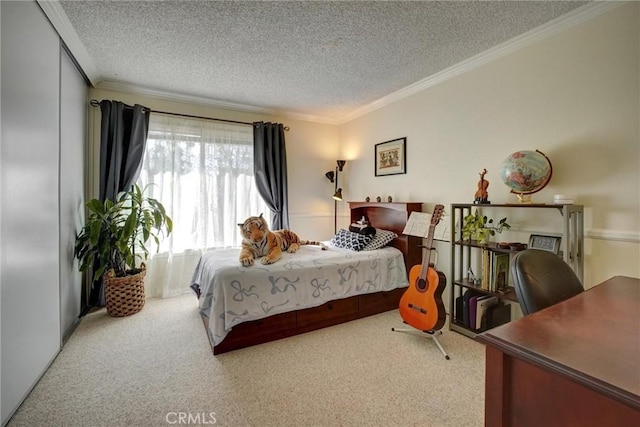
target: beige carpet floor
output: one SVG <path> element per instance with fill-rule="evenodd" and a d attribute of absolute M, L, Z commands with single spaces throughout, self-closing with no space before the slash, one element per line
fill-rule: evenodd
<path fill-rule="evenodd" d="M 196 298 L 190 294 L 174 298 L 149 300 L 140 313 L 124 318 L 110 318 L 104 309 L 86 315 L 56 359 L 7 426 L 169 426 L 174 425 L 275 426 L 482 426 L 484 402 L 484 345 L 444 328 L 439 340 L 452 359 L 446 360 L 432 341 L 410 333 L 391 332 L 391 327 L 403 327 L 397 310 L 294 337 L 213 357 L 198 311 Z"/>

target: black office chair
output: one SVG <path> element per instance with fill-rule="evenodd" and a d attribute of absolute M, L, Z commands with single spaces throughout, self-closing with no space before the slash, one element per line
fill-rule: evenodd
<path fill-rule="evenodd" d="M 564 262 L 562 258 L 551 252 L 533 249 L 528 249 L 516 253 L 512 258 L 510 265 L 510 272 L 521 310 L 525 316 L 567 299 L 584 291 L 582 283 L 568 264 Z"/>

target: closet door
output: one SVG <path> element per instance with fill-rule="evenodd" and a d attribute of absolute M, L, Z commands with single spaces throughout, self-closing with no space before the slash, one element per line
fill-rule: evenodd
<path fill-rule="evenodd" d="M 1 418 L 4 425 L 47 368 L 60 349 L 60 296 L 59 277 L 60 273 L 59 228 L 59 122 L 60 44 L 59 37 L 35 2 L 1 2 L 0 3 L 1 29 L 1 89 L 0 202 L 0 236 L 1 372 Z"/>
<path fill-rule="evenodd" d="M 73 253 L 75 237 L 84 223 L 84 175 L 87 114 L 87 84 L 65 49 L 61 49 L 60 112 L 60 190 L 59 194 L 60 206 L 60 307 L 62 342 L 64 343 L 77 324 L 81 310 L 82 277 L 78 269 L 78 262 Z"/>

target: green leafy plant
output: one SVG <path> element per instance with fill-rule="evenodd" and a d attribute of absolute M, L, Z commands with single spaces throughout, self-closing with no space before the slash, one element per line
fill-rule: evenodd
<path fill-rule="evenodd" d="M 76 238 L 74 252 L 80 263 L 80 272 L 95 267 L 93 280 L 98 280 L 108 269 L 113 269 L 117 278 L 138 272 L 136 265 L 138 259 L 145 261 L 150 253 L 146 245 L 151 239 L 159 248 L 160 238 L 168 236 L 172 232 L 173 224 L 171 218 L 167 215 L 164 206 L 157 200 L 145 195 L 148 186 L 141 190 L 137 184 L 129 191 L 119 193 L 115 202 L 108 199 L 103 203 L 97 199 L 93 199 L 86 203 L 89 214 L 86 223 Z"/>
<path fill-rule="evenodd" d="M 475 212 L 464 217 L 464 221 L 462 231 L 462 238 L 465 240 L 472 240 L 485 241 L 489 235 L 493 237 L 496 233 L 500 233 L 506 229 L 510 229 L 511 227 L 507 222 L 507 218 L 502 218 L 495 226 L 493 219 L 489 218 L 485 215 L 481 215 L 477 209 Z"/>

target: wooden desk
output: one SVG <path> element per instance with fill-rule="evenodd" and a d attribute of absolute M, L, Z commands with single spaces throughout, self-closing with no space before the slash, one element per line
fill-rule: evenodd
<path fill-rule="evenodd" d="M 617 276 L 568 300 L 478 335 L 476 339 L 486 345 L 485 416 L 485 425 L 490 427 L 511 426 L 640 426 L 640 279 Z"/>

